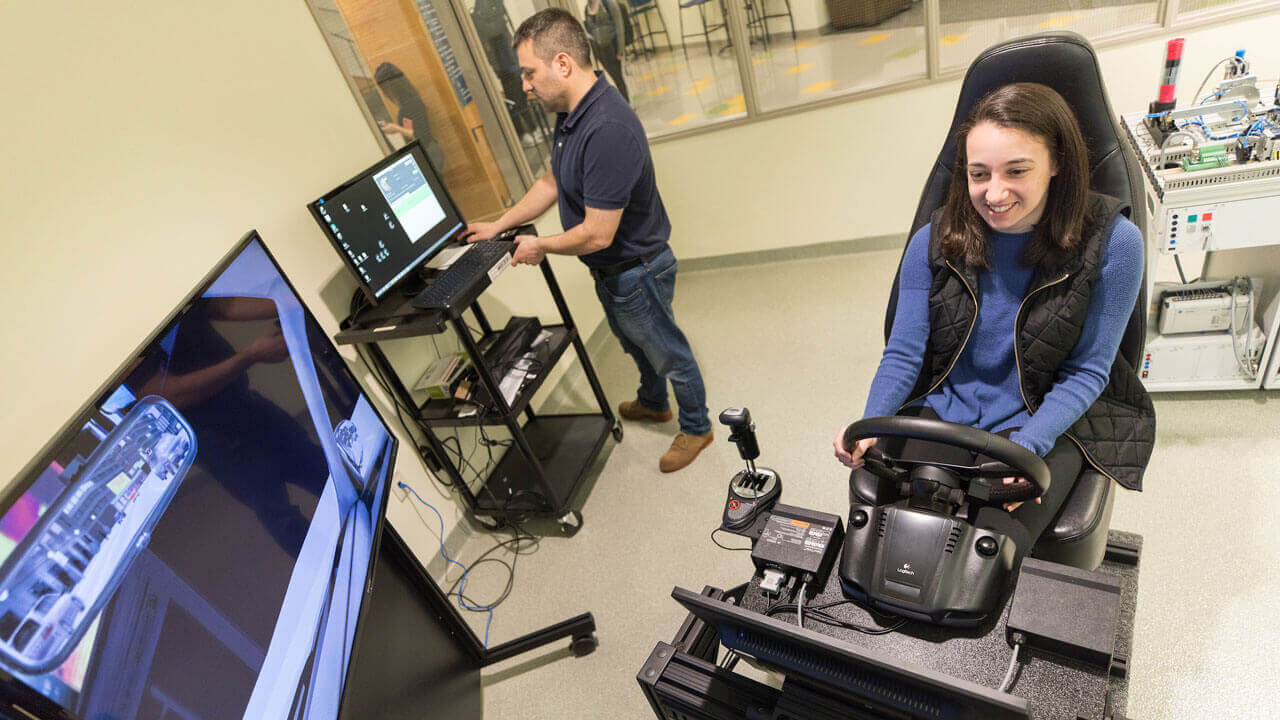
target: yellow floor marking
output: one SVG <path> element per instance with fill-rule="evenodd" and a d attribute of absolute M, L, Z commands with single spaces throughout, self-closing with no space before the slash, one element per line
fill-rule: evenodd
<path fill-rule="evenodd" d="M 966 34 L 954 34 L 945 36 L 940 39 L 940 45 L 946 46 L 958 43 L 969 36 Z"/>
<path fill-rule="evenodd" d="M 801 42 L 796 44 L 792 49 L 794 50 L 798 50 L 806 48 L 813 46 L 814 42 L 807 41 Z"/>
<path fill-rule="evenodd" d="M 657 74 L 652 72 L 647 74 L 640 78 L 640 82 L 645 82 L 654 79 Z"/>
<path fill-rule="evenodd" d="M 673 66 L 663 70 L 663 73 L 668 75 L 677 73 L 679 67 Z"/>
<path fill-rule="evenodd" d="M 805 63 L 793 67 L 785 71 L 790 74 L 798 74 L 802 72 L 806 71 L 814 67 L 814 63 Z"/>
<path fill-rule="evenodd" d="M 753 65 L 758 65 L 766 60 L 763 58 L 756 58 L 754 59 L 753 60 Z"/>
<path fill-rule="evenodd" d="M 647 93 L 651 97 L 655 97 L 665 93 L 671 89 L 671 86 L 667 85 L 663 85 Z"/>
<path fill-rule="evenodd" d="M 744 94 L 739 94 L 728 100 L 729 104 L 740 104 L 745 102 L 745 98 Z"/>
<path fill-rule="evenodd" d="M 686 113 L 670 121 L 668 125 L 676 126 L 681 125 L 695 118 L 695 115 L 688 113 Z"/>
<path fill-rule="evenodd" d="M 1049 29 L 1065 27 L 1073 23 L 1079 17 L 1076 15 L 1067 15 L 1063 16 L 1056 16 L 1052 17 L 1036 26 L 1040 29 Z"/>
<path fill-rule="evenodd" d="M 709 77 L 705 77 L 694 81 L 691 88 L 685 92 L 685 95 L 694 95 L 702 93 L 711 87 L 713 78 Z"/>
<path fill-rule="evenodd" d="M 881 33 L 869 37 L 861 41 L 861 44 L 869 45 L 881 42 L 891 37 L 892 33 Z"/>
<path fill-rule="evenodd" d="M 823 81 L 814 84 L 802 90 L 803 93 L 817 93 L 826 91 L 835 86 L 835 81 Z"/>

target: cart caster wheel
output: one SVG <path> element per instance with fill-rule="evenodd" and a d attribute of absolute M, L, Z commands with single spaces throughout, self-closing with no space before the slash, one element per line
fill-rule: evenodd
<path fill-rule="evenodd" d="M 567 537 L 571 537 L 577 534 L 580 530 L 583 524 L 583 518 L 580 512 L 575 510 L 565 514 L 558 519 L 563 534 Z"/>
<path fill-rule="evenodd" d="M 576 657 L 583 657 L 593 652 L 598 647 L 598 640 L 594 633 L 586 635 L 581 635 L 573 637 L 571 642 L 570 649 Z"/>
<path fill-rule="evenodd" d="M 620 422 L 616 422 L 612 429 L 612 433 L 613 437 L 616 442 L 621 442 L 623 439 L 623 427 Z"/>

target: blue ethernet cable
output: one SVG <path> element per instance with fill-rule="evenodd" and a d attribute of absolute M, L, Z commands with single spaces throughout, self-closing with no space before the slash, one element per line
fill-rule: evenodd
<path fill-rule="evenodd" d="M 425 500 L 410 486 L 402 481 L 398 481 L 398 486 L 412 494 L 417 500 L 435 513 L 440 522 L 440 555 L 449 562 L 463 569 L 463 573 L 459 581 L 457 596 L 459 605 L 465 609 L 478 612 L 487 612 L 488 616 L 485 627 L 484 646 L 488 648 L 489 632 L 493 616 L 493 609 L 489 606 L 470 605 L 463 598 L 466 579 L 470 569 L 448 556 L 445 552 L 443 543 L 444 529 L 443 517 L 437 509 Z"/>

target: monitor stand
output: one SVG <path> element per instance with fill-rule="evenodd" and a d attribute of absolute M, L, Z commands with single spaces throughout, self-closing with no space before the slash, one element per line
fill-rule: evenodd
<path fill-rule="evenodd" d="M 358 627 L 340 720 L 375 717 L 385 720 L 417 720 L 426 716 L 478 720 L 484 714 L 479 669 L 569 637 L 569 648 L 576 657 L 588 654 L 596 648 L 595 621 L 588 612 L 487 649 L 467 624 L 389 521 L 383 523 L 370 595 Z"/>
<path fill-rule="evenodd" d="M 366 308 L 359 313 L 359 320 L 362 325 L 373 325 L 380 324 L 384 321 L 423 313 L 409 303 L 416 296 L 416 292 L 402 295 L 398 290 L 384 296 L 378 305 Z"/>
<path fill-rule="evenodd" d="M 471 632 L 451 615 L 437 611 L 438 592 L 394 528 L 385 522 L 371 584 L 372 589 L 358 629 L 340 720 L 375 717 L 391 720 L 415 720 L 435 713 L 460 720 L 480 720 L 483 714 L 480 674 L 481 663 L 472 643 L 462 640 Z"/>
<path fill-rule="evenodd" d="M 384 296 L 383 303 L 390 302 L 394 299 L 405 298 L 412 298 L 424 291 L 428 283 L 425 273 L 425 267 L 421 267 L 416 271 L 408 274 L 393 288 L 392 292 Z"/>

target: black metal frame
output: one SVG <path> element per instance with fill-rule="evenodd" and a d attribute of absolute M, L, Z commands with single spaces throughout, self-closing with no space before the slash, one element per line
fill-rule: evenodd
<path fill-rule="evenodd" d="M 721 647 L 718 629 L 690 612 L 669 644 L 659 641 L 637 675 L 637 680 L 656 718 L 691 720 L 764 720 L 768 718 L 930 718 L 939 716 L 929 712 L 888 709 L 869 702 L 866 696 L 847 692 L 836 684 L 805 677 L 806 672 L 788 672 L 782 686 L 778 690 L 715 663 Z M 1116 647 L 1109 670 L 1101 673 L 1070 660 L 1039 653 L 1034 658 L 1089 677 L 1106 686 L 1108 717 L 1123 718 L 1132 635 L 1117 628 Z M 1141 552 L 1141 537 L 1114 533 L 1106 548 L 1108 561 L 1133 573 L 1122 592 L 1126 595 L 1130 628 L 1136 603 L 1138 565 Z M 707 586 L 698 594 L 711 601 L 733 602 L 723 607 L 726 613 L 762 612 L 764 606 L 752 600 L 759 592 L 756 578 L 749 584 L 723 591 Z M 830 634 L 821 624 L 804 630 L 779 622 L 778 629 L 783 635 Z M 915 668 L 916 676 L 931 677 L 946 684 L 951 681 L 943 673 Z M 677 587 L 672 597 L 698 597 Z M 830 668 L 825 662 L 812 661 L 813 669 Z M 1120 695 L 1121 707 L 1112 706 L 1114 692 Z M 1011 705 L 1020 705 L 1021 699 L 1011 697 Z M 879 652 L 863 647 L 858 653 Z M 955 717 L 974 717 L 963 713 Z"/>
<path fill-rule="evenodd" d="M 622 429 L 609 404 L 549 262 L 544 260 L 539 266 L 563 323 L 549 326 L 551 352 L 540 375 L 519 391 L 513 403 L 507 403 L 485 363 L 484 350 L 497 336 L 477 300 L 467 306 L 479 326 L 480 338 L 474 337 L 462 314 L 417 313 L 396 324 L 371 327 L 358 314 L 343 322 L 344 330 L 334 338 L 340 344 L 364 345 L 376 373 L 384 379 L 399 406 L 415 409 L 413 420 L 425 439 L 425 447 L 418 450 L 431 467 L 440 469 L 456 489 L 471 515 L 502 521 L 517 518 L 575 516 L 576 525 L 564 523 L 567 534 L 575 533 L 582 516 L 569 508 L 571 500 L 610 434 L 621 441 Z M 416 402 L 377 343 L 389 339 L 442 333 L 449 326 L 457 334 L 495 408 L 491 411 L 465 417 L 458 414 L 458 406 L 447 400 Z M 512 437 L 512 447 L 506 449 L 477 490 L 471 488 L 436 433 L 436 428 L 463 426 L 505 426 Z M 548 372 L 571 346 L 575 351 L 599 406 L 599 413 L 557 414 L 535 414 L 530 401 L 545 380 Z"/>

